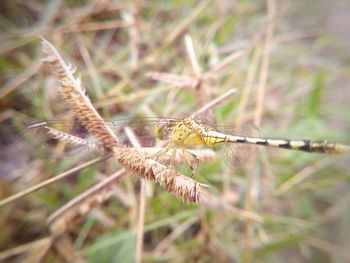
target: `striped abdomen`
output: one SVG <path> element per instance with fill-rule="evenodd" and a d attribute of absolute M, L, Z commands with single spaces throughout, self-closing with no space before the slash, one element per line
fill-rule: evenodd
<path fill-rule="evenodd" d="M 341 154 L 346 152 L 350 150 L 350 146 L 336 143 L 332 142 L 323 141 L 301 140 L 295 140 L 273 139 L 240 136 L 228 135 L 213 131 L 210 131 L 203 136 L 203 139 L 207 145 L 214 145 L 220 143 L 228 142 L 237 143 L 244 143 L 260 145 L 271 146 L 281 148 L 303 151 L 308 152 L 314 152 L 332 154 Z"/>

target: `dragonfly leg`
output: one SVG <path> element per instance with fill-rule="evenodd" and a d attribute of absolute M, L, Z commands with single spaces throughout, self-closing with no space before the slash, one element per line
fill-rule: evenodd
<path fill-rule="evenodd" d="M 183 156 L 189 166 L 191 170 L 191 177 L 193 177 L 196 183 L 195 185 L 194 194 L 197 195 L 197 179 L 199 163 L 199 157 L 196 155 L 185 149 L 182 149 Z M 190 160 L 192 157 L 192 161 Z M 193 161 L 194 159 L 194 163 L 193 165 Z"/>
<path fill-rule="evenodd" d="M 168 144 L 161 150 L 153 154 L 151 154 L 147 156 L 146 157 L 146 158 L 150 158 L 156 160 L 154 161 L 158 161 L 159 157 L 161 157 L 161 156 L 169 151 L 171 147 L 170 143 Z"/>
<path fill-rule="evenodd" d="M 168 166 L 172 168 L 176 167 L 175 166 L 175 160 L 176 156 L 177 148 L 174 147 L 172 150 L 171 156 L 169 160 Z"/>
<path fill-rule="evenodd" d="M 160 163 L 161 163 L 167 167 L 172 168 L 170 169 L 175 169 L 175 161 L 177 148 L 175 147 L 170 143 L 168 143 L 163 149 L 159 151 L 154 154 L 148 156 L 145 158 L 151 158 L 158 162 L 159 157 L 163 156 L 167 157 L 166 153 L 171 150 L 172 150 L 170 158 L 167 158 L 161 161 Z"/>
<path fill-rule="evenodd" d="M 199 157 L 196 155 L 185 149 L 182 149 L 183 156 L 186 162 L 189 166 L 191 170 L 191 176 L 197 179 L 198 170 L 199 164 Z M 193 160 L 194 162 L 196 164 L 193 164 Z"/>
<path fill-rule="evenodd" d="M 159 157 L 163 156 L 162 155 L 167 153 L 170 149 L 170 143 L 168 143 L 164 148 L 155 153 L 150 154 L 146 154 L 145 157 L 147 159 L 151 159 L 157 162 L 158 162 Z M 156 173 L 160 173 L 164 171 L 165 168 L 166 170 L 166 167 L 163 167 L 163 168 L 156 172 Z"/>

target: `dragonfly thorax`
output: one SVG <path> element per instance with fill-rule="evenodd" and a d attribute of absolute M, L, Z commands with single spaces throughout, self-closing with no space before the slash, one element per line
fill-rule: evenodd
<path fill-rule="evenodd" d="M 172 131 L 170 137 L 171 142 L 175 145 L 179 147 L 186 147 L 194 145 L 200 145 L 205 144 L 205 143 L 201 134 L 201 131 L 193 127 L 193 123 L 192 123 L 191 119 L 183 119 L 183 120 L 179 122 L 173 127 L 172 126 Z"/>

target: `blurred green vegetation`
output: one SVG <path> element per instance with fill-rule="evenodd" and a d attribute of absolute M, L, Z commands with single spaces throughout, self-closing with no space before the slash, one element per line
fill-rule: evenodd
<path fill-rule="evenodd" d="M 16 193 L 88 160 L 95 156 L 79 152 L 71 155 L 68 147 L 38 134 L 28 134 L 25 130 L 26 125 L 36 120 L 55 119 L 74 119 L 57 92 L 57 84 L 47 68 L 39 63 L 42 56 L 38 36 L 44 36 L 56 46 L 66 61 L 77 67 L 77 74 L 81 74 L 82 83 L 93 103 L 106 120 L 116 120 L 127 117 L 186 116 L 195 111 L 198 98 L 192 90 L 178 88 L 146 78 L 146 72 L 157 71 L 194 76 L 186 51 L 183 38 L 186 33 L 191 36 L 201 69 L 205 72 L 234 51 L 263 46 L 259 34 L 266 26 L 266 3 L 262 1 L 148 1 L 137 3 L 130 1 L 5 1 L 0 8 L 0 137 L 0 199 Z M 185 204 L 153 183 L 147 182 L 143 260 L 149 262 L 349 262 L 350 197 L 349 156 L 329 156 L 258 147 L 256 160 L 251 169 L 229 170 L 221 159 L 200 165 L 199 181 L 210 185 L 210 191 L 232 205 L 245 209 L 248 172 L 253 178 L 253 211 L 263 217 L 263 223 L 253 223 L 247 235 L 244 230 L 245 223 L 227 211 L 190 204 Z M 268 75 L 260 134 L 267 137 L 298 139 L 323 139 L 350 144 L 350 94 L 349 89 L 350 73 L 349 18 L 343 13 L 350 12 L 350 5 L 345 1 L 276 1 L 277 8 Z M 135 261 L 138 188 L 137 178 L 128 176 L 119 183 L 129 204 L 125 204 L 117 195 L 106 205 L 90 213 L 69 233 L 76 248 L 89 262 L 131 262 Z M 87 169 L 0 209 L 0 225 L 3 230 L 0 236 L 0 252 L 50 235 L 45 219 L 65 203 L 119 168 L 112 160 Z M 219 72 L 216 79 L 207 87 L 211 100 L 235 86 L 238 92 L 214 111 L 219 124 L 233 125 L 238 115 L 247 123 L 253 123 L 259 69 L 254 80 L 247 108 L 242 112 L 237 111 L 252 58 L 251 49 Z M 53 252 L 41 262 L 56 261 Z M 136 27 L 128 24 L 130 16 L 136 20 Z M 188 168 L 177 167 L 188 175 Z"/>

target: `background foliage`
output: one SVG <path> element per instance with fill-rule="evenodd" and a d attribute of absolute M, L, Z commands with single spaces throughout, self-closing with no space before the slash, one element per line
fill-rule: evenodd
<path fill-rule="evenodd" d="M 0 196 L 3 198 L 93 158 L 83 152 L 72 152 L 70 148 L 41 136 L 26 133 L 24 127 L 35 120 L 52 119 L 74 119 L 58 95 L 56 82 L 40 61 L 39 35 L 44 36 L 54 43 L 66 60 L 75 65 L 89 96 L 104 118 L 117 120 L 125 117 L 185 116 L 194 112 L 199 98 L 190 89 L 182 89 L 146 78 L 146 72 L 159 71 L 189 76 L 194 75 L 182 39 L 186 33 L 191 36 L 201 69 L 205 72 L 231 53 L 240 50 L 247 50 L 245 54 L 221 70 L 208 88 L 212 99 L 232 87 L 237 87 L 237 92 L 228 102 L 216 108 L 215 115 L 220 124 L 233 125 L 239 117 L 243 124 L 253 122 L 260 67 L 251 86 L 252 91 L 247 106 L 242 113 L 238 111 L 248 72 L 259 49 L 263 49 L 263 39 L 259 34 L 266 26 L 267 9 L 265 1 L 147 1 L 143 2 L 83 1 L 6 1 L 1 5 L 0 80 L 0 148 Z M 143 261 L 196 262 L 348 262 L 350 253 L 349 225 L 350 203 L 349 156 L 335 157 L 273 149 L 259 149 L 255 161 L 240 170 L 229 170 L 220 159 L 201 165 L 198 180 L 210 185 L 210 190 L 235 206 L 245 209 L 247 204 L 247 191 L 252 193 L 252 206 L 248 208 L 262 217 L 262 223 L 249 223 L 249 232 L 245 231 L 247 224 L 228 212 L 183 203 L 153 184 L 147 184 Z M 323 139 L 350 143 L 349 92 L 350 71 L 349 18 L 350 4 L 345 1 L 277 1 L 267 80 L 260 133 L 265 136 L 301 139 Z M 137 178 L 129 177 L 121 182 L 120 192 L 105 206 L 93 211 L 71 230 L 70 234 L 78 251 L 91 262 L 133 262 L 135 255 L 138 202 Z M 2 232 L 0 236 L 0 250 L 4 252 L 19 245 L 29 244 L 49 234 L 45 219 L 61 206 L 119 167 L 111 161 L 91 167 L 68 179 L 45 188 L 1 209 L 0 220 Z M 48 262 L 57 259 L 53 252 L 42 260 Z M 135 19 L 136 24 L 130 25 L 130 19 Z M 253 185 L 248 183 L 248 177 L 252 179 Z"/>

